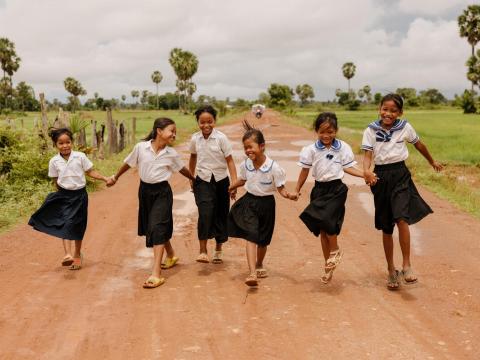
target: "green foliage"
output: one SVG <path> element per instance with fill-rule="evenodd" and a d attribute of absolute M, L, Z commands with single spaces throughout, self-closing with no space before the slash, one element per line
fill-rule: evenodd
<path fill-rule="evenodd" d="M 480 5 L 469 5 L 458 18 L 459 31 L 461 37 L 466 37 L 468 42 L 472 45 L 472 49 L 480 40 Z"/>
<path fill-rule="evenodd" d="M 314 92 L 313 87 L 308 84 L 305 84 L 301 85 L 297 85 L 296 89 L 295 91 L 300 100 L 302 106 L 303 106 L 308 103 L 308 99 L 313 99 L 315 96 Z"/>
<path fill-rule="evenodd" d="M 455 103 L 459 105 L 463 110 L 464 114 L 473 114 L 477 112 L 476 101 L 475 92 L 469 90 L 465 90 L 461 97 L 456 95 L 455 96 Z"/>
<path fill-rule="evenodd" d="M 280 84 L 276 83 L 272 83 L 268 89 L 268 93 L 270 98 L 269 105 L 273 107 L 277 107 L 284 108 L 290 105 L 292 101 L 293 95 L 293 90 L 287 85 Z"/>
<path fill-rule="evenodd" d="M 419 95 L 419 99 L 421 103 L 426 104 L 433 104 L 437 105 L 440 104 L 445 103 L 448 101 L 445 97 L 439 90 L 435 89 L 426 89 L 428 90 L 424 90 L 420 91 Z"/>

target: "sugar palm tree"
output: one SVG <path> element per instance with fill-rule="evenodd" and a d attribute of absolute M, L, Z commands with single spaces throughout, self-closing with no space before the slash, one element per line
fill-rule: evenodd
<path fill-rule="evenodd" d="M 73 100 L 72 109 L 74 113 L 76 109 L 76 105 L 79 103 L 78 96 L 87 94 L 86 90 L 83 88 L 80 82 L 72 77 L 67 77 L 64 81 L 64 86 L 67 91 L 72 95 L 74 102 Z"/>
<path fill-rule="evenodd" d="M 188 84 L 192 83 L 191 79 L 194 76 L 198 69 L 198 60 L 196 56 L 192 53 L 188 51 L 185 51 L 179 48 L 173 48 L 170 53 L 169 62 L 173 69 L 177 77 L 177 86 L 180 100 L 183 94 L 184 103 L 182 107 L 184 111 L 186 111 L 188 94 L 189 85 L 191 89 L 192 87 Z"/>
<path fill-rule="evenodd" d="M 134 107 L 136 107 L 137 103 L 136 98 L 138 98 L 140 94 L 138 90 L 132 90 L 131 92 L 131 96 L 133 99 L 134 103 Z"/>
<path fill-rule="evenodd" d="M 468 68 L 467 75 L 468 81 L 469 79 L 472 83 L 472 92 L 473 90 L 473 86 L 475 85 L 479 87 L 480 87 L 480 50 L 477 50 L 477 54 L 470 57 L 466 64 Z"/>
<path fill-rule="evenodd" d="M 471 46 L 471 56 L 474 57 L 475 55 L 475 48 L 476 44 L 480 41 L 480 5 L 469 5 L 458 18 L 459 31 L 461 37 L 466 37 L 468 42 Z M 473 92 L 474 83 L 471 79 L 472 83 L 472 90 Z"/>
<path fill-rule="evenodd" d="M 16 53 L 15 48 L 15 44 L 7 38 L 0 38 L 0 65 L 3 72 L 3 76 L 2 79 L 4 84 L 10 84 L 9 93 L 13 92 L 12 83 L 12 77 L 14 73 L 18 70 L 20 65 L 21 59 Z M 5 107 L 7 107 L 7 101 L 8 95 L 5 98 Z M 6 75 L 8 75 L 9 81 L 6 80 Z"/>
<path fill-rule="evenodd" d="M 344 64 L 343 63 L 342 69 L 343 75 L 348 81 L 348 92 L 350 92 L 350 79 L 354 77 L 356 69 L 356 67 L 353 62 L 348 62 Z"/>
<path fill-rule="evenodd" d="M 160 71 L 154 71 L 151 76 L 152 81 L 156 84 L 156 106 L 157 110 L 159 106 L 158 89 L 158 84 L 162 81 L 163 77 Z"/>

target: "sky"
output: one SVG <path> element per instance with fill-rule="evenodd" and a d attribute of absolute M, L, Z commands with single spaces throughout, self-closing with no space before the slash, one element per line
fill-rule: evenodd
<path fill-rule="evenodd" d="M 44 92 L 49 100 L 56 98 L 63 100 L 68 96 L 62 82 L 68 75 L 78 79 L 87 91 L 86 99 L 96 92 L 104 98 L 119 97 L 124 94 L 130 99 L 131 90 L 148 90 L 155 93 L 155 87 L 150 77 L 153 70 L 159 70 L 164 77 L 158 88 L 160 93 L 175 91 L 175 75 L 168 61 L 170 49 L 177 47 L 193 52 L 199 58 L 199 68 L 193 79 L 197 86 L 196 96 L 203 94 L 223 99 L 254 99 L 272 83 L 286 84 L 294 89 L 299 84 L 307 83 L 313 86 L 317 100 L 333 99 L 336 88 L 347 89 L 347 80 L 342 76 L 341 66 L 348 61 L 354 62 L 357 69 L 351 85 L 355 90 L 369 84 L 374 92 L 388 93 L 399 87 L 413 87 L 417 89 L 437 88 L 449 98 L 469 87 L 465 63 L 472 50 L 466 39 L 459 37 L 457 17 L 473 1 L 453 0 L 275 0 L 216 0 L 139 0 L 135 1 L 117 0 L 0 0 L 0 37 L 6 37 L 15 43 L 17 52 L 22 60 L 19 71 L 14 75 L 14 83 L 25 81 L 34 87 L 36 93 Z"/>

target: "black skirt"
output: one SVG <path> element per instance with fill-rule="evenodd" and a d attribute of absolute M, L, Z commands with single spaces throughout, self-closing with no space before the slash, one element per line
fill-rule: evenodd
<path fill-rule="evenodd" d="M 58 191 L 48 194 L 43 204 L 31 217 L 28 223 L 36 230 L 59 238 L 71 240 L 83 240 L 87 225 L 88 205 L 88 195 L 85 188 L 74 190 L 68 190 L 61 188 Z"/>
<path fill-rule="evenodd" d="M 223 243 L 228 240 L 227 219 L 230 206 L 230 200 L 228 190 L 230 183 L 228 177 L 216 182 L 212 174 L 210 182 L 204 181 L 197 176 L 193 188 L 195 197 L 195 201 L 199 212 L 197 227 L 198 235 L 198 240 L 206 240 L 215 238 L 217 243 Z"/>
<path fill-rule="evenodd" d="M 256 196 L 247 192 L 244 196 L 234 203 L 228 215 L 228 235 L 231 237 L 242 238 L 255 243 L 262 247 L 268 246 L 271 241 L 274 229 L 275 221 L 275 199 L 273 195 L 263 196 Z"/>
<path fill-rule="evenodd" d="M 173 218 L 172 214 L 173 196 L 169 183 L 165 181 L 159 183 L 151 184 L 145 183 L 141 180 L 138 194 L 139 200 L 138 231 L 138 236 L 146 236 L 146 247 L 151 247 L 164 244 L 171 239 L 173 231 Z"/>
<path fill-rule="evenodd" d="M 325 231 L 329 235 L 340 234 L 345 214 L 345 204 L 347 197 L 348 188 L 340 179 L 327 182 L 320 182 L 316 181 L 310 195 L 310 203 L 300 215 L 300 219 L 304 222 L 307 227 L 315 236 L 319 235 L 321 231 Z"/>
<path fill-rule="evenodd" d="M 370 188 L 374 196 L 375 210 L 375 227 L 387 234 L 392 234 L 396 222 L 403 219 L 409 224 L 415 224 L 429 214 L 433 212 L 429 205 L 423 200 L 418 192 L 412 179 L 410 172 L 403 161 L 401 162 L 383 165 L 376 165 L 374 171 L 379 179 L 375 185 Z"/>

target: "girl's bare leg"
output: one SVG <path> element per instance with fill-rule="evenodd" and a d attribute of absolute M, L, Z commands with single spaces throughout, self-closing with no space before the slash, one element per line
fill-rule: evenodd
<path fill-rule="evenodd" d="M 74 258 L 80 258 L 81 256 L 81 252 L 82 240 L 75 240 L 75 247 Z"/>
<path fill-rule="evenodd" d="M 72 245 L 72 241 L 70 240 L 62 239 L 63 246 L 64 248 L 65 256 L 72 256 L 71 245 Z"/>
<path fill-rule="evenodd" d="M 335 251 L 339 249 L 337 240 L 337 236 L 336 234 L 332 235 L 326 234 L 326 237 L 328 241 L 329 247 L 329 252 Z"/>
<path fill-rule="evenodd" d="M 265 257 L 267 251 L 267 247 L 265 246 L 266 247 L 257 246 L 257 255 L 256 264 L 256 268 L 263 268 L 263 261 Z"/>
<path fill-rule="evenodd" d="M 396 269 L 395 268 L 393 255 L 394 251 L 393 237 L 391 234 L 387 234 L 383 232 L 383 243 L 386 260 L 389 273 L 391 274 L 395 273 Z"/>
<path fill-rule="evenodd" d="M 169 258 L 173 258 L 175 254 L 175 253 L 170 241 L 168 241 L 168 242 L 164 244 L 165 251 L 166 251 L 168 259 Z"/>
<path fill-rule="evenodd" d="M 397 221 L 397 225 L 399 233 L 399 240 L 403 258 L 403 269 L 407 269 L 411 267 L 410 256 L 410 236 L 409 225 L 403 220 Z"/>
<path fill-rule="evenodd" d="M 321 231 L 320 236 L 321 239 L 322 251 L 325 259 L 325 263 L 328 259 L 330 254 L 330 245 L 328 240 L 327 235 L 324 231 Z"/>
<path fill-rule="evenodd" d="M 161 274 L 161 263 L 165 247 L 163 243 L 162 245 L 154 245 L 153 249 L 154 255 L 154 261 L 152 271 L 152 276 L 155 277 L 159 278 Z"/>
<path fill-rule="evenodd" d="M 246 241 L 246 252 L 248 265 L 249 267 L 250 275 L 256 275 L 255 267 L 256 263 L 257 246 L 254 242 Z"/>
<path fill-rule="evenodd" d="M 207 240 L 199 240 L 200 246 L 200 253 L 204 253 L 207 254 Z"/>

